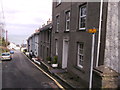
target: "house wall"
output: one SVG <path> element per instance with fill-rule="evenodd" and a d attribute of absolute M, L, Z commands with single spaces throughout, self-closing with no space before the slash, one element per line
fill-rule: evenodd
<path fill-rule="evenodd" d="M 118 10 L 118 4 L 119 6 L 118 2 L 112 2 L 108 3 L 108 10 L 107 21 L 106 38 L 105 53 L 105 60 L 104 62 L 106 66 L 110 67 L 118 72 L 120 72 L 119 61 L 120 61 L 119 56 L 120 43 L 119 43 L 120 41 L 119 36 L 119 32 L 120 32 L 118 28 L 119 23 L 118 22 L 119 18 L 118 20 L 118 14 L 119 16 L 118 12 L 119 8 Z"/>
<path fill-rule="evenodd" d="M 34 53 L 36 57 L 38 57 L 39 51 L 38 49 L 40 48 L 38 48 L 39 42 L 38 38 L 39 40 L 39 34 L 37 32 L 34 36 L 35 38 L 35 43 L 34 41 L 35 47 L 35 52 Z"/>
<path fill-rule="evenodd" d="M 52 41 L 52 57 L 56 56 L 55 55 L 55 39 L 59 40 L 58 41 L 58 59 L 59 67 L 62 67 L 63 43 L 63 39 L 67 39 L 69 41 L 68 58 L 67 69 L 69 73 L 75 74 L 76 78 L 78 76 L 83 83 L 88 87 L 89 83 L 90 67 L 91 58 L 92 40 L 92 34 L 88 33 L 87 30 L 92 28 L 96 28 L 97 29 L 97 33 L 95 35 L 95 40 L 94 63 L 94 68 L 96 64 L 97 52 L 98 34 L 99 24 L 100 6 L 100 2 L 91 2 L 87 3 L 77 2 L 78 3 L 74 2 L 67 3 L 63 2 L 58 6 L 57 7 L 55 1 L 53 4 L 53 24 Z M 86 28 L 88 29 L 80 31 L 79 28 L 78 23 L 79 25 L 79 7 L 84 4 L 88 5 L 87 6 L 87 15 Z M 77 42 L 84 42 L 84 61 L 83 68 L 78 67 L 77 64 Z M 100 48 L 101 48 L 100 55 L 99 65 L 103 64 L 101 60 L 105 59 L 104 58 L 104 54 L 105 36 L 105 28 L 106 28 L 103 24 L 102 27 L 102 37 L 101 41 L 103 41 Z M 65 30 L 65 12 L 66 10 L 70 10 L 71 14 L 70 23 L 70 31 L 68 32 L 64 32 Z M 59 32 L 56 33 L 55 31 L 56 29 L 56 16 L 59 15 L 60 15 L 60 23 Z M 104 25 L 106 20 L 107 3 L 104 3 L 103 7 L 103 11 L 104 15 L 103 16 L 103 20 L 102 18 Z"/>
<path fill-rule="evenodd" d="M 51 56 L 50 53 L 51 52 L 51 30 L 50 27 L 52 26 L 52 24 L 49 24 L 43 27 L 43 28 L 40 28 L 39 41 L 40 43 L 39 43 L 39 55 L 42 60 L 46 61 L 46 58 Z M 49 37 L 48 36 L 49 35 Z M 48 39 L 49 38 L 49 39 Z"/>

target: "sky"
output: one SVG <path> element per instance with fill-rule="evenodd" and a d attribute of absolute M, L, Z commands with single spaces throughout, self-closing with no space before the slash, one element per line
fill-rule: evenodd
<path fill-rule="evenodd" d="M 5 30 L 9 31 L 8 32 L 8 40 L 11 42 L 13 42 L 17 44 L 21 44 L 21 43 L 25 42 L 26 39 L 33 33 L 34 33 L 34 31 L 40 27 L 45 23 L 46 25 L 47 20 L 52 18 L 52 0 L 2 0 L 3 7 L 5 19 Z"/>

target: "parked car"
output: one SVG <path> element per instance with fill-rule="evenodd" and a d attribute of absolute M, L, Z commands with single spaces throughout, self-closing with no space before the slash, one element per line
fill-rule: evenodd
<path fill-rule="evenodd" d="M 10 53 L 2 53 L 1 58 L 1 60 L 12 60 L 12 57 Z"/>
<path fill-rule="evenodd" d="M 10 51 L 10 54 L 14 54 L 14 51 Z"/>

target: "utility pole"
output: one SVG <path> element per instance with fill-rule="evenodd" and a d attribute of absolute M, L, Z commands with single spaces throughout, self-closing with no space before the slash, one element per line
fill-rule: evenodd
<path fill-rule="evenodd" d="M 89 29 L 88 31 L 91 35 L 92 33 L 92 45 L 91 58 L 90 69 L 90 73 L 89 86 L 89 90 L 92 90 L 92 84 L 93 72 L 93 67 L 94 57 L 94 53 L 95 41 L 95 34 L 97 31 L 94 27 L 93 29 Z"/>

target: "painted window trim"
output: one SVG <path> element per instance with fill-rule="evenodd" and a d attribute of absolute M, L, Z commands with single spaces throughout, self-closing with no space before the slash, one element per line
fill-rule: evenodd
<path fill-rule="evenodd" d="M 62 2 L 62 0 L 56 0 L 57 4 L 57 6 L 61 4 Z"/>
<path fill-rule="evenodd" d="M 71 17 L 71 13 L 69 9 L 68 11 L 65 12 L 65 31 L 70 31 L 70 21 L 71 21 L 69 17 L 69 20 L 66 19 L 67 15 L 67 13 L 70 13 L 70 17 Z M 69 22 L 69 29 L 67 29 L 67 22 Z"/>
<path fill-rule="evenodd" d="M 86 28 L 86 20 L 85 23 L 85 27 L 83 28 L 81 28 L 81 18 L 87 17 L 87 14 L 82 16 L 81 15 L 81 8 L 86 7 L 87 10 L 87 5 L 85 4 L 79 7 L 79 30 L 85 30 Z"/>
<path fill-rule="evenodd" d="M 59 32 L 60 19 L 60 15 L 56 15 L 56 28 L 55 32 Z M 59 22 L 58 23 L 58 21 L 59 21 Z"/>
<path fill-rule="evenodd" d="M 83 54 L 80 54 L 79 50 L 80 52 L 79 48 L 80 50 L 80 44 L 83 44 L 83 47 L 84 45 L 84 43 L 82 42 L 78 42 L 77 45 L 77 66 L 81 68 L 83 68 L 83 65 L 80 64 L 80 60 L 79 57 L 80 55 L 83 56 L 83 57 L 84 58 L 84 48 L 85 47 L 82 48 L 83 52 Z M 83 59 L 83 63 L 84 61 L 84 59 Z"/>

